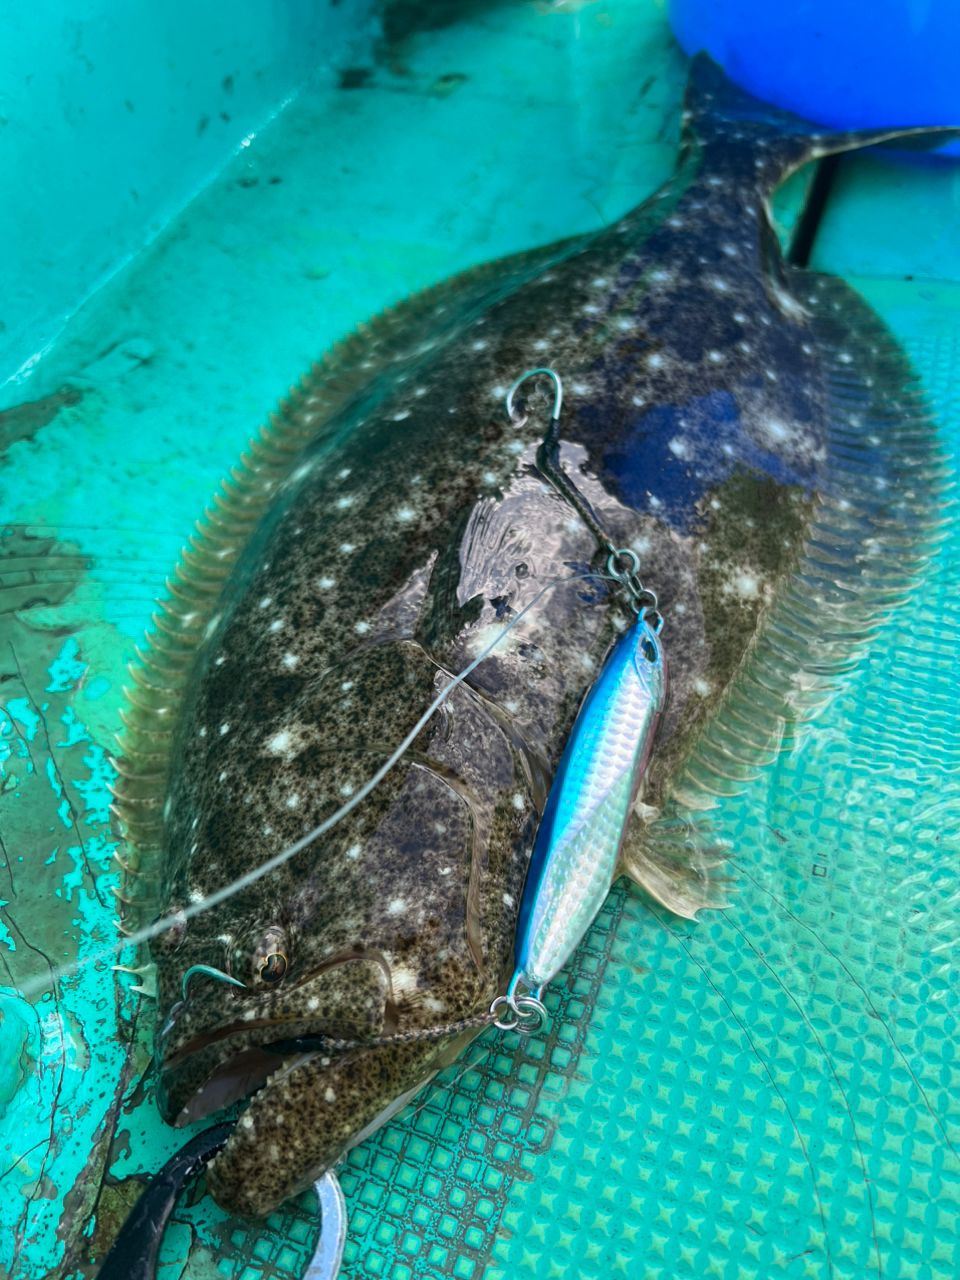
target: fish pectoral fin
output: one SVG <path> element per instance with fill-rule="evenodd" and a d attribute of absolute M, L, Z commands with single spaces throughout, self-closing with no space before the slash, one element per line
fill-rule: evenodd
<path fill-rule="evenodd" d="M 694 920 L 701 909 L 722 909 L 729 905 L 724 896 L 730 880 L 719 872 L 726 859 L 726 851 L 718 844 L 711 845 L 698 837 L 697 830 L 662 821 L 648 824 L 643 814 L 633 813 L 619 854 L 618 873 L 629 877 L 652 898 L 676 915 Z"/>

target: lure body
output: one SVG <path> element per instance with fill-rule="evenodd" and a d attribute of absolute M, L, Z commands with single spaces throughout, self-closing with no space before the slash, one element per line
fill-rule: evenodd
<path fill-rule="evenodd" d="M 539 829 L 518 916 L 516 965 L 511 994 L 521 982 L 534 996 L 563 967 L 595 918 L 616 876 L 618 858 L 632 807 L 643 778 L 666 697 L 667 669 L 657 631 L 642 616 L 616 643 L 582 705 L 565 748 Z"/>

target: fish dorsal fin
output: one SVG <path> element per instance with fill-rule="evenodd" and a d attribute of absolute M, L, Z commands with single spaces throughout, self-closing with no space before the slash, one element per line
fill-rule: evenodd
<path fill-rule="evenodd" d="M 797 565 L 780 588 L 754 644 L 676 776 L 659 819 L 646 828 L 644 843 L 656 860 L 658 841 L 665 844 L 665 871 L 683 838 L 701 848 L 713 843 L 711 810 L 721 798 L 737 795 L 767 765 L 800 742 L 813 716 L 837 693 L 883 625 L 905 608 L 940 534 L 940 498 L 950 478 L 935 426 L 911 365 L 883 323 L 848 285 L 832 277 L 791 269 L 789 287 L 809 315 L 824 367 L 828 405 L 826 476 Z M 653 894 L 670 907 L 670 902 L 653 888 Z"/>
<path fill-rule="evenodd" d="M 157 878 L 164 802 L 180 705 L 197 650 L 219 612 L 225 584 L 247 542 L 304 449 L 334 430 L 339 414 L 379 377 L 388 379 L 425 356 L 424 344 L 440 345 L 493 301 L 571 251 L 582 237 L 574 237 L 546 247 L 523 252 L 467 270 L 388 309 L 341 341 L 293 387 L 232 467 L 195 526 L 158 604 L 144 645 L 136 651 L 121 717 L 124 727 L 119 735 L 114 807 L 128 846 L 124 862 L 126 882 L 119 901 L 146 911 L 153 906 L 151 881 Z M 135 890 L 129 884 L 132 876 L 140 877 Z"/>

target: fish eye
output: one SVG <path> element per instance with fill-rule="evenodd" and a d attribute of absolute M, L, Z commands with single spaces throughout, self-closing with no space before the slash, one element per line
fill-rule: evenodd
<path fill-rule="evenodd" d="M 289 968 L 290 945 L 286 932 L 281 926 L 273 925 L 247 938 L 246 943 L 238 949 L 236 970 L 252 985 L 264 985 L 274 987 L 281 983 Z"/>
<path fill-rule="evenodd" d="M 267 955 L 260 966 L 259 973 L 260 980 L 272 985 L 281 982 L 286 972 L 288 962 L 285 954 L 277 950 Z"/>

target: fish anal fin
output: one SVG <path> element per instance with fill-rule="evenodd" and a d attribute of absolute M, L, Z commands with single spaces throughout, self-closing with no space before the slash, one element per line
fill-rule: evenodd
<path fill-rule="evenodd" d="M 825 462 L 796 563 L 779 584 L 753 645 L 721 695 L 715 712 L 691 742 L 666 791 L 666 803 L 689 816 L 704 813 L 725 797 L 736 796 L 773 766 L 783 752 L 799 750 L 811 726 L 848 683 L 879 631 L 923 584 L 923 570 L 943 533 L 949 474 L 935 424 L 907 357 L 870 306 L 841 280 L 812 272 L 788 269 L 788 284 L 809 313 L 812 337 L 819 355 L 825 396 Z"/>

